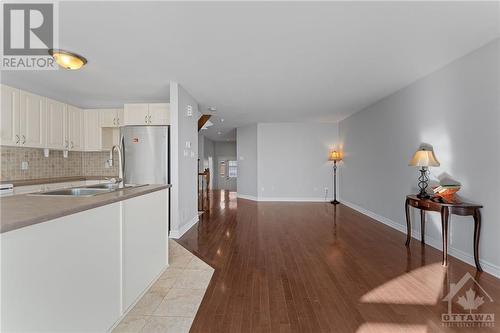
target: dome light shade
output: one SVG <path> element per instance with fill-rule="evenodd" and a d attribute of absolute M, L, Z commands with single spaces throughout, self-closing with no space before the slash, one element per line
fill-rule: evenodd
<path fill-rule="evenodd" d="M 83 67 L 87 62 L 87 61 L 84 57 L 72 52 L 67 51 L 59 49 L 51 49 L 47 52 L 54 58 L 58 65 L 66 69 L 73 70 L 77 70 Z"/>

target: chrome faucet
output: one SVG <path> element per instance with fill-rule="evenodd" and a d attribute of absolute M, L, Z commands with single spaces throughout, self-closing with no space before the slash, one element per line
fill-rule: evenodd
<path fill-rule="evenodd" d="M 115 149 L 116 149 L 118 153 L 119 165 L 119 173 L 118 178 L 115 182 L 119 184 L 123 182 L 123 167 L 122 152 L 120 146 L 116 145 L 115 145 L 111 147 L 110 154 L 108 162 L 109 166 L 112 167 L 114 162 L 113 153 Z"/>

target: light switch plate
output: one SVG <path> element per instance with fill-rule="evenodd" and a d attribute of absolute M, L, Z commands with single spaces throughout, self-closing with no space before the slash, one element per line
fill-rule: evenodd
<path fill-rule="evenodd" d="M 189 117 L 193 116 L 193 107 L 191 105 L 187 105 L 186 108 L 186 115 Z"/>
<path fill-rule="evenodd" d="M 186 141 L 185 144 L 185 148 L 186 148 L 190 149 L 191 147 L 191 142 L 190 141 Z"/>
<path fill-rule="evenodd" d="M 189 153 L 188 150 L 183 150 L 184 157 L 188 157 Z"/>
<path fill-rule="evenodd" d="M 191 157 L 194 158 L 195 156 L 195 152 L 193 151 L 191 151 Z"/>
<path fill-rule="evenodd" d="M 28 170 L 29 166 L 28 162 L 26 161 L 22 161 L 21 164 L 21 170 Z"/>

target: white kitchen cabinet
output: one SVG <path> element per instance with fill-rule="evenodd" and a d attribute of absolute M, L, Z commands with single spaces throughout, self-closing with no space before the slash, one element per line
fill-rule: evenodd
<path fill-rule="evenodd" d="M 101 109 L 99 110 L 100 120 L 100 126 L 103 127 L 118 127 L 123 124 L 124 115 L 124 110 L 122 109 Z"/>
<path fill-rule="evenodd" d="M 2 275 L 2 291 L 0 295 L 2 326 L 2 332 L 110 332 L 113 326 L 124 314 L 126 310 L 166 268 L 168 255 L 167 227 L 168 223 L 168 190 L 164 189 L 137 197 L 72 214 L 41 223 L 0 234 L 0 260 Z"/>
<path fill-rule="evenodd" d="M 152 125 L 169 125 L 170 123 L 170 107 L 169 109 L 170 104 L 168 103 L 157 103 L 153 104 L 149 104 L 149 124 Z"/>
<path fill-rule="evenodd" d="M 123 311 L 129 308 L 162 271 L 168 263 L 168 236 L 168 211 L 166 208 L 168 201 L 168 191 L 164 190 L 123 201 L 123 209 L 122 213 L 123 219 L 122 233 L 123 241 Z"/>
<path fill-rule="evenodd" d="M 148 125 L 149 109 L 149 104 L 124 104 L 124 125 Z"/>
<path fill-rule="evenodd" d="M 1 116 L 0 121 L 0 144 L 7 146 L 15 146 L 20 143 L 19 122 L 19 100 L 20 90 L 5 85 L 1 85 L 1 107 L 0 112 Z"/>
<path fill-rule="evenodd" d="M 102 151 L 102 136 L 99 117 L 99 110 L 95 109 L 89 109 L 83 111 L 84 117 L 84 151 Z"/>
<path fill-rule="evenodd" d="M 46 122 L 46 98 L 24 91 L 20 90 L 20 124 L 19 128 L 20 138 L 20 145 L 24 147 L 39 148 L 44 148 L 45 144 L 47 131 Z"/>
<path fill-rule="evenodd" d="M 47 98 L 47 141 L 46 148 L 61 150 L 70 148 L 68 142 L 66 133 L 67 127 L 66 113 L 67 105 L 63 103 L 53 100 Z"/>
<path fill-rule="evenodd" d="M 170 125 L 170 116 L 169 103 L 157 103 L 151 104 L 140 103 L 136 104 L 125 104 L 124 109 L 124 125 Z"/>
<path fill-rule="evenodd" d="M 67 107 L 67 124 L 66 139 L 68 142 L 68 150 L 82 151 L 84 148 L 84 133 L 83 126 L 84 128 L 83 113 L 82 109 L 69 105 Z"/>

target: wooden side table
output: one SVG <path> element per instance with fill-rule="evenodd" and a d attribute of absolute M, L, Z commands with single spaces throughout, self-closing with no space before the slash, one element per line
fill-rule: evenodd
<path fill-rule="evenodd" d="M 463 216 L 473 216 L 474 222 L 474 258 L 476 267 L 478 271 L 482 271 L 479 261 L 479 254 L 478 256 L 480 234 L 481 222 L 480 208 L 483 206 L 464 202 L 444 203 L 433 201 L 429 199 L 421 199 L 414 195 L 408 195 L 406 198 L 405 207 L 407 226 L 407 235 L 406 246 L 409 246 L 411 238 L 411 229 L 410 206 L 415 208 L 420 209 L 421 219 L 421 242 L 425 245 L 425 211 L 430 211 L 441 212 L 443 249 L 443 257 L 442 262 L 443 266 L 447 266 L 448 230 L 449 219 L 451 214 Z"/>

